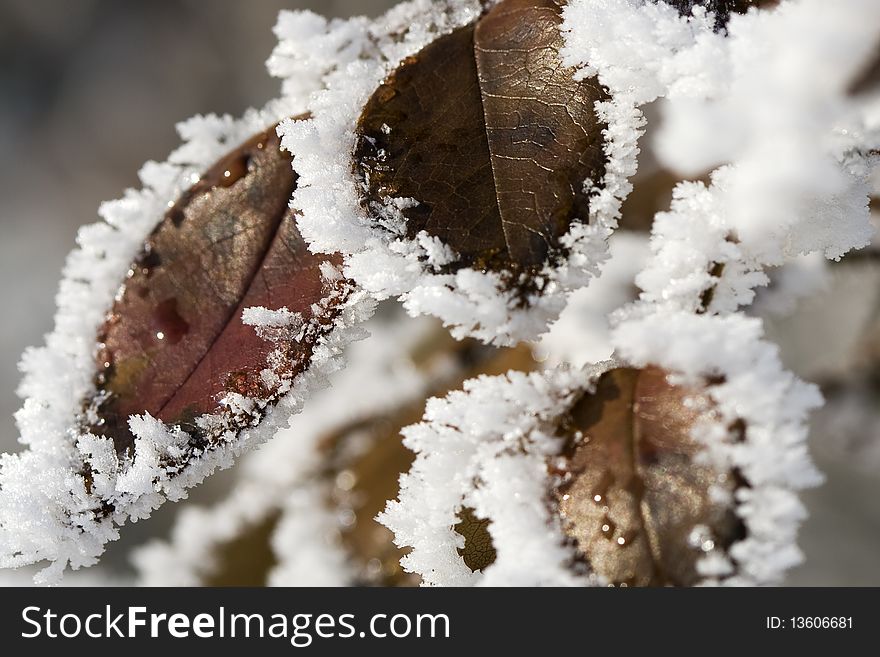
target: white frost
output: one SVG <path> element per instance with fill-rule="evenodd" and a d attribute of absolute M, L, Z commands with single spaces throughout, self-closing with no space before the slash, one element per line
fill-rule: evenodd
<path fill-rule="evenodd" d="M 565 10 L 565 63 L 597 77 L 612 92 L 612 102 L 631 112 L 658 98 L 665 98 L 657 147 L 661 162 L 669 169 L 694 176 L 714 169 L 711 184 L 681 183 L 669 212 L 658 214 L 652 233 L 653 258 L 638 280 L 645 302 L 691 311 L 699 310 L 704 293 L 713 289 L 710 312 L 730 312 L 753 301 L 755 287 L 768 283 L 764 270 L 813 251 L 832 259 L 867 244 L 873 232 L 868 215 L 868 176 L 877 163 L 876 150 L 880 137 L 869 99 L 849 97 L 847 89 L 874 51 L 880 6 L 871 0 L 783 2 L 778 8 L 731 16 L 727 32 L 713 32 L 714 18 L 698 6 L 688 18 L 664 3 L 645 3 L 640 0 L 572 0 Z M 714 265 L 724 265 L 719 274 L 709 275 Z"/>

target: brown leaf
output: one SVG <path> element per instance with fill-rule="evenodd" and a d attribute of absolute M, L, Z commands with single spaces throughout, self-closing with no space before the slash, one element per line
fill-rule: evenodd
<path fill-rule="evenodd" d="M 665 372 L 654 367 L 642 370 L 621 368 L 607 372 L 599 379 L 595 392 L 584 396 L 572 409 L 562 426 L 569 436 L 562 461 L 554 466 L 561 483 L 554 492 L 565 533 L 575 542 L 579 556 L 599 575 L 616 585 L 637 586 L 692 585 L 699 580 L 695 563 L 707 550 L 726 548 L 741 536 L 743 528 L 732 507 L 709 496 L 713 486 L 732 493 L 742 483 L 736 473 L 720 472 L 694 459 L 701 449 L 689 433 L 700 412 L 684 400 L 709 402 L 704 392 L 668 384 Z M 708 532 L 694 541 L 694 526 L 705 526 Z M 741 433 L 741 426 L 730 430 Z"/>
<path fill-rule="evenodd" d="M 288 202 L 296 183 L 289 154 L 282 151 L 274 127 L 244 143 L 215 164 L 170 209 L 145 244 L 99 334 L 97 396 L 91 402 L 98 418 L 90 428 L 112 438 L 119 452 L 131 447 L 133 439 L 126 421 L 131 414 L 148 413 L 170 425 L 181 425 L 198 442 L 205 443 L 213 439 L 193 423 L 198 416 L 221 411 L 218 400 L 230 391 L 267 402 L 275 401 L 284 382 L 308 367 L 314 342 L 330 325 L 347 288 L 343 280 L 335 290 L 324 281 L 318 267 L 324 262 L 337 263 L 337 257 L 311 254 L 299 234 Z M 307 335 L 297 342 L 292 331 L 279 332 L 275 341 L 259 337 L 253 327 L 242 324 L 242 310 L 253 305 L 301 313 Z M 274 368 L 281 380 L 267 383 L 261 376 L 271 354 L 279 349 L 282 357 Z M 334 301 L 319 309 L 315 304 L 332 297 Z M 245 420 L 256 423 L 258 414 Z"/>
<path fill-rule="evenodd" d="M 447 271 L 468 267 L 518 275 L 532 273 L 554 257 L 566 255 L 559 241 L 574 221 L 588 221 L 590 200 L 582 184 L 588 179 L 600 184 L 604 176 L 603 127 L 594 114 L 594 103 L 608 96 L 595 80 L 573 81 L 573 70 L 561 65 L 559 51 L 563 44 L 559 30 L 561 2 L 550 0 L 503 0 L 475 23 L 438 39 L 407 60 L 381 85 L 364 108 L 357 129 L 356 168 L 364 183 L 364 202 L 380 223 L 388 198 L 415 198 L 420 204 L 404 210 L 407 237 L 413 238 L 422 230 L 448 244 L 459 256 Z"/>

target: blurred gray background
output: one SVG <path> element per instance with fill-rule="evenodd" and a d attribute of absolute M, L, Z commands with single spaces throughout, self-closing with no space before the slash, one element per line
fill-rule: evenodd
<path fill-rule="evenodd" d="M 393 4 L 393 0 L 173 0 L 130 2 L 107 0 L 0 0 L 0 282 L 0 308 L 0 451 L 15 451 L 17 434 L 12 417 L 20 402 L 13 392 L 18 382 L 17 361 L 25 346 L 41 343 L 43 334 L 51 329 L 56 287 L 64 257 L 73 246 L 76 228 L 96 220 L 98 202 L 119 197 L 125 188 L 137 185 L 136 171 L 147 159 L 163 160 L 178 143 L 173 124 L 196 113 L 227 112 L 236 115 L 277 95 L 278 83 L 267 75 L 263 64 L 276 42 L 271 30 L 279 8 L 308 8 L 328 15 L 377 14 Z M 812 513 L 801 540 L 809 561 L 791 575 L 791 584 L 834 585 L 880 585 L 880 508 L 877 476 L 817 451 L 817 461 L 828 476 L 828 484 L 804 497 Z M 110 547 L 108 562 L 124 568 L 123 549 L 147 536 L 163 533 L 174 507 L 169 504 L 159 516 L 126 529 L 124 542 Z"/>

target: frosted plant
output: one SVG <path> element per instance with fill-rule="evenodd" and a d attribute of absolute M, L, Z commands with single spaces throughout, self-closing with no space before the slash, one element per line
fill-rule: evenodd
<path fill-rule="evenodd" d="M 102 222 L 82 229 L 60 285 L 55 330 L 22 359 L 24 405 L 16 416 L 25 450 L 0 461 L 0 566 L 44 565 L 37 581 L 58 582 L 64 570 L 94 565 L 127 521 L 143 519 L 246 451 L 229 494 L 209 507 L 184 506 L 171 536 L 136 549 L 133 560 L 144 584 L 705 585 L 774 584 L 802 558 L 795 539 L 806 513 L 797 492 L 821 482 L 806 448 L 811 412 L 823 406 L 821 389 L 786 370 L 783 362 L 824 387 L 829 400 L 813 427 L 842 452 L 878 457 L 878 300 L 876 294 L 828 313 L 809 304 L 844 287 L 847 275 L 876 289 L 878 272 L 869 200 L 876 193 L 880 135 L 880 7 L 875 0 L 664 0 L 409 0 L 377 19 L 326 20 L 310 12 L 281 12 L 268 71 L 282 80 L 281 97 L 240 117 L 198 116 L 177 126 L 184 143 L 163 163 L 146 163 L 142 189 L 101 207 Z M 822 358 L 798 348 L 796 326 L 819 330 L 841 320 L 849 317 L 850 331 L 827 330 Z"/>

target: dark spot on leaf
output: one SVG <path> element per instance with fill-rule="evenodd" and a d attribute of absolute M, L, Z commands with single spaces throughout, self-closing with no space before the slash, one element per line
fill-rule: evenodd
<path fill-rule="evenodd" d="M 161 256 L 156 252 L 147 247 L 137 260 L 136 263 L 144 275 L 149 276 L 155 268 L 161 264 Z"/>
<path fill-rule="evenodd" d="M 153 315 L 151 324 L 157 340 L 164 340 L 173 345 L 178 343 L 187 333 L 190 325 L 179 314 L 177 310 L 177 300 L 172 298 L 164 301 L 157 305 Z M 149 293 L 148 288 L 138 288 L 138 295 L 142 296 Z"/>

